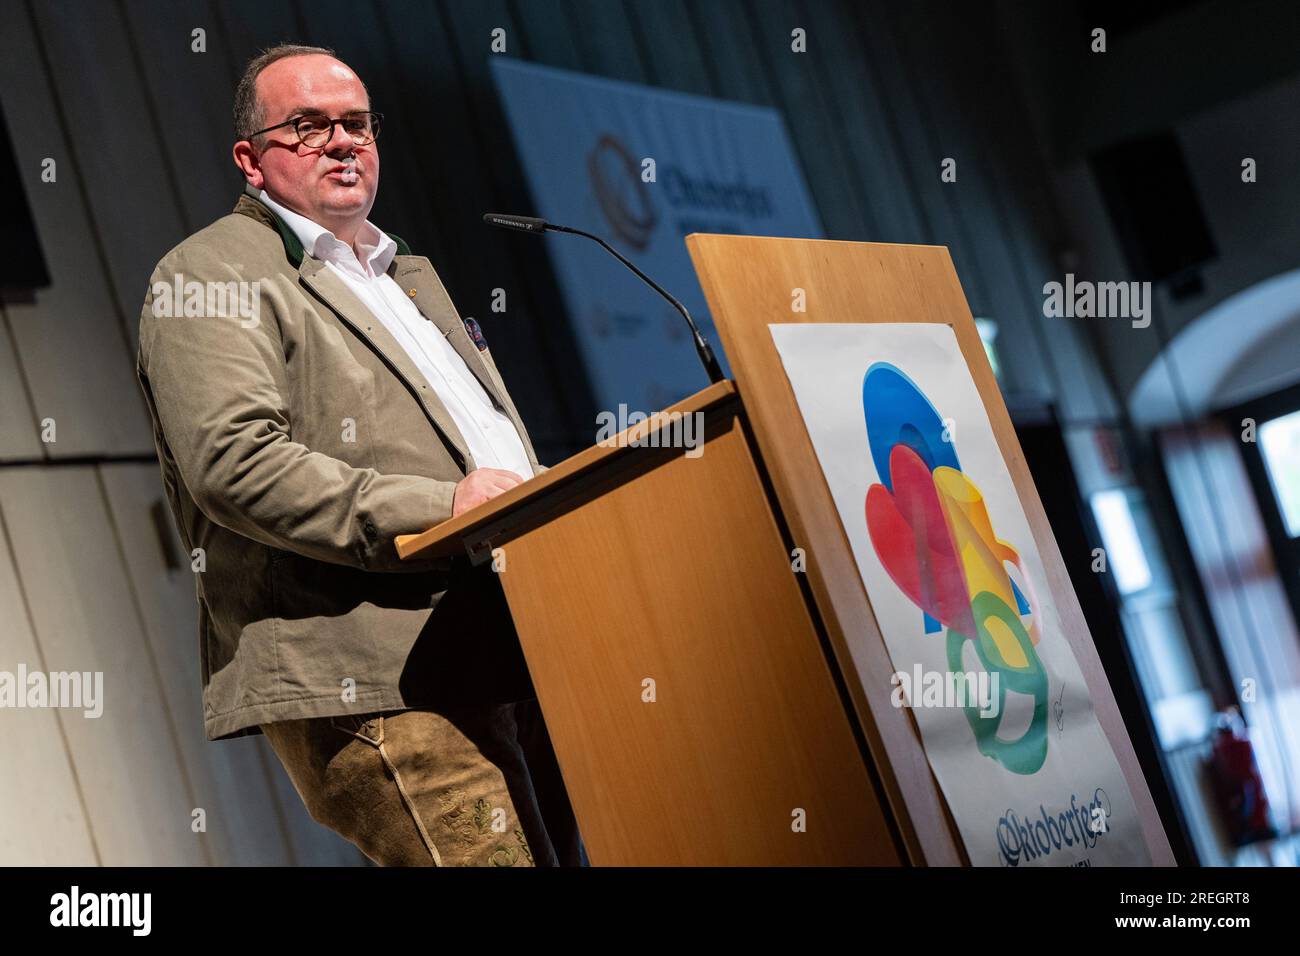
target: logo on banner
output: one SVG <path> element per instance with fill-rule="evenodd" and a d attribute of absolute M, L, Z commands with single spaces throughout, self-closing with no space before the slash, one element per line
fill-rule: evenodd
<path fill-rule="evenodd" d="M 648 189 L 641 177 L 637 160 L 622 142 L 612 135 L 604 133 L 587 157 L 587 167 L 595 197 L 605 218 L 620 240 L 638 251 L 645 250 L 659 220 Z"/>

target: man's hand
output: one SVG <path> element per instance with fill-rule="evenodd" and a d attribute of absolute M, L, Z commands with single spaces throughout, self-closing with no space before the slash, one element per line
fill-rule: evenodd
<path fill-rule="evenodd" d="M 452 518 L 496 496 L 521 483 L 524 479 L 516 473 L 502 469 L 485 467 L 473 470 L 456 485 L 453 497 Z"/>

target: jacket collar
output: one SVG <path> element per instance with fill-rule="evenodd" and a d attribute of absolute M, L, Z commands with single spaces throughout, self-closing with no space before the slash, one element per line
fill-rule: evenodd
<path fill-rule="evenodd" d="M 249 217 L 280 233 L 286 256 L 308 288 L 379 353 L 421 403 L 429 419 L 457 451 L 466 473 L 476 467 L 464 438 L 448 412 L 404 348 L 324 262 L 304 254 L 302 243 L 292 229 L 265 204 L 246 191 L 239 198 L 232 212 Z M 439 277 L 427 259 L 413 254 L 404 240 L 394 234 L 386 233 L 398 246 L 387 272 L 411 298 L 421 314 L 441 331 L 491 398 L 516 425 L 535 470 L 539 464 L 520 417 L 507 392 L 471 339 Z"/>
<path fill-rule="evenodd" d="M 280 235 L 284 244 L 287 260 L 296 268 L 300 268 L 305 255 L 302 242 L 292 228 L 261 201 L 246 186 L 232 212 L 250 217 L 276 230 Z M 384 233 L 397 245 L 396 256 L 408 256 L 412 254 L 409 245 L 397 235 L 390 233 Z"/>

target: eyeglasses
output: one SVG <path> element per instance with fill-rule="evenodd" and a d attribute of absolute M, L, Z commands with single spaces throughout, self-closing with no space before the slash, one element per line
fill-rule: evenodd
<path fill-rule="evenodd" d="M 287 126 L 293 127 L 301 143 L 311 148 L 323 147 L 332 139 L 335 125 L 341 125 L 346 133 L 351 136 L 355 145 L 362 146 L 374 142 L 378 135 L 383 114 L 376 112 L 358 112 L 348 114 L 338 119 L 331 119 L 324 114 L 312 112 L 303 114 L 251 134 L 247 139 Z"/>

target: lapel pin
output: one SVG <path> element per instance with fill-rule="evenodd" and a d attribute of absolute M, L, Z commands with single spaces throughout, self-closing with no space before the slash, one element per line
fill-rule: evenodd
<path fill-rule="evenodd" d="M 408 290 L 407 295 L 414 298 L 417 294 L 417 290 L 413 288 Z"/>
<path fill-rule="evenodd" d="M 488 345 L 480 327 L 476 320 L 470 317 L 465 317 L 463 321 L 466 331 L 470 338 L 480 351 L 486 350 Z"/>

